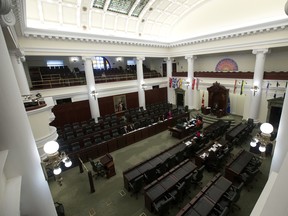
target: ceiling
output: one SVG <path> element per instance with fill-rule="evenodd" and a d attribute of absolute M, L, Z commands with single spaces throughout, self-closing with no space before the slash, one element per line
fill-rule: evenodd
<path fill-rule="evenodd" d="M 284 7 L 287 0 L 196 0 L 22 0 L 14 0 L 21 5 L 23 12 L 21 16 L 23 16 L 22 34 L 40 34 L 56 36 L 71 35 L 74 37 L 90 37 L 128 38 L 132 40 L 144 40 L 158 42 L 168 43 L 215 34 L 227 31 L 239 31 L 239 29 L 269 25 L 273 22 L 287 20 L 287 16 L 284 11 Z"/>

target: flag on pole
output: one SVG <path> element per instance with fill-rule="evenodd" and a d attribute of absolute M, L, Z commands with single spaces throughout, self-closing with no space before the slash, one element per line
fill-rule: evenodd
<path fill-rule="evenodd" d="M 235 94 L 236 93 L 237 85 L 237 80 L 235 80 L 234 84 L 234 88 L 233 93 Z"/>
<path fill-rule="evenodd" d="M 270 85 L 270 84 L 269 80 L 266 87 L 266 99 L 268 94 L 268 93 Z"/>
<path fill-rule="evenodd" d="M 278 81 L 277 81 L 276 85 L 276 89 L 274 94 L 274 98 L 276 98 L 277 94 L 278 88 L 280 85 Z"/>
<path fill-rule="evenodd" d="M 240 95 L 242 95 L 244 90 L 244 80 L 242 80 L 241 86 Z"/>
<path fill-rule="evenodd" d="M 284 99 L 285 97 L 285 96 L 287 88 L 287 84 L 288 82 L 286 81 L 284 94 L 283 97 Z"/>
<path fill-rule="evenodd" d="M 198 90 L 199 84 L 199 78 L 196 78 L 196 90 Z"/>
<path fill-rule="evenodd" d="M 204 93 L 203 91 L 202 100 L 202 107 L 204 107 Z"/>
<path fill-rule="evenodd" d="M 230 113 L 230 96 L 228 95 L 227 108 L 226 112 L 227 110 L 227 113 Z"/>
<path fill-rule="evenodd" d="M 196 79 L 194 78 L 193 77 L 192 84 L 192 90 L 194 90 L 195 86 Z"/>
<path fill-rule="evenodd" d="M 182 88 L 182 78 L 179 78 L 178 81 L 178 88 Z"/>

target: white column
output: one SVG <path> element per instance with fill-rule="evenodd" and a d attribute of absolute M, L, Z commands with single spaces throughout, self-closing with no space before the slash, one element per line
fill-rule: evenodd
<path fill-rule="evenodd" d="M 137 63 L 136 68 L 137 66 L 137 77 L 138 89 L 138 93 L 139 107 L 143 106 L 143 109 L 146 109 L 145 96 L 145 91 L 142 87 L 143 82 L 144 84 L 143 67 L 143 60 L 145 60 L 145 58 L 143 57 L 137 57 L 136 59 Z"/>
<path fill-rule="evenodd" d="M 174 92 L 175 92 L 173 88 L 169 88 L 169 79 L 172 78 L 172 61 L 170 57 L 166 59 L 167 69 L 167 83 L 168 81 L 167 96 L 168 102 L 173 104 L 174 103 L 175 103 L 173 99 Z"/>
<path fill-rule="evenodd" d="M 92 92 L 97 92 L 96 90 L 95 81 L 92 64 L 92 57 L 82 57 L 85 61 L 84 68 L 85 66 L 85 72 L 87 87 L 89 103 L 90 107 L 91 117 L 95 119 L 95 122 L 98 122 L 98 117 L 100 117 L 100 114 L 98 101 L 97 94 L 91 95 Z"/>
<path fill-rule="evenodd" d="M 11 52 L 10 55 L 11 60 L 14 70 L 20 91 L 21 95 L 29 95 L 30 93 L 30 91 L 26 75 L 21 59 L 17 54 Z M 21 58 L 24 59 L 26 58 Z"/>
<path fill-rule="evenodd" d="M 194 61 L 196 58 L 196 56 L 185 56 L 185 59 L 187 59 L 188 67 L 187 77 L 187 81 L 190 83 L 187 90 L 188 96 L 187 94 L 188 102 L 188 108 L 190 109 L 194 109 L 196 108 L 195 97 L 196 85 L 193 91 L 192 88 L 192 84 L 194 76 Z"/>
<path fill-rule="evenodd" d="M 288 151 L 288 144 L 287 146 L 288 135 L 287 131 L 288 125 L 288 88 L 286 88 L 286 91 L 283 105 L 281 115 L 280 121 L 279 125 L 276 139 L 276 143 L 274 149 L 273 159 L 271 164 L 270 173 L 273 171 L 278 173 Z"/>
<path fill-rule="evenodd" d="M 0 63 L 1 67 L 0 80 L 0 110 L 1 128 L 0 133 L 1 141 L 0 150 L 9 150 L 8 155 L 5 172 L 7 178 L 12 178 L 18 176 L 22 176 L 21 195 L 20 206 L 21 215 L 40 216 L 55 216 L 57 215 L 47 181 L 45 180 L 41 165 L 40 159 L 36 145 L 24 106 L 22 101 L 19 89 L 7 48 L 2 30 L 0 27 Z"/>
<path fill-rule="evenodd" d="M 256 54 L 256 58 L 255 65 L 253 80 L 253 86 L 257 86 L 259 89 L 254 96 L 254 92 L 251 91 L 250 94 L 250 111 L 248 115 L 249 117 L 247 118 L 251 118 L 254 119 L 255 122 L 258 122 L 259 114 L 261 103 L 262 91 L 262 87 L 264 72 L 264 67 L 265 63 L 266 53 L 268 53 L 268 49 L 261 49 L 257 50 L 253 50 L 253 54 Z"/>

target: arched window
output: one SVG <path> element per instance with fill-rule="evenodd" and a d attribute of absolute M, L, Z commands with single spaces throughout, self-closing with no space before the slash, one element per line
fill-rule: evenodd
<path fill-rule="evenodd" d="M 93 65 L 93 69 L 104 69 L 106 70 L 111 68 L 111 66 L 108 60 L 104 57 L 94 57 L 94 60 L 92 61 Z"/>

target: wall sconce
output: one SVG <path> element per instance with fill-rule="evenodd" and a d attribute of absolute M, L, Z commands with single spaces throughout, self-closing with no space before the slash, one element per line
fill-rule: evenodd
<path fill-rule="evenodd" d="M 261 134 L 257 134 L 255 138 L 254 137 L 250 143 L 251 148 L 252 147 L 256 147 L 258 142 L 259 142 L 259 151 L 263 153 L 264 152 L 266 151 L 266 145 L 271 142 L 270 141 L 271 134 L 273 131 L 273 126 L 269 123 L 262 123 L 260 127 Z"/>
<path fill-rule="evenodd" d="M 147 89 L 148 85 L 144 83 L 142 85 L 142 89 L 145 91 Z"/>
<path fill-rule="evenodd" d="M 90 94 L 94 99 L 95 100 L 96 100 L 96 96 L 99 94 L 94 90 L 93 91 L 92 90 Z"/>
<path fill-rule="evenodd" d="M 43 161 L 45 163 L 45 167 L 53 169 L 53 172 L 55 176 L 59 176 L 62 171 L 61 166 L 60 168 L 61 162 L 64 163 L 65 167 L 71 167 L 72 163 L 72 162 L 69 157 L 68 157 L 64 151 L 59 154 L 58 150 L 59 148 L 59 144 L 55 141 L 48 141 L 44 146 L 44 151 L 47 155 L 47 159 Z M 58 177 L 57 180 L 57 181 L 61 187 L 62 184 L 62 177 Z"/>
<path fill-rule="evenodd" d="M 250 89 L 253 93 L 254 97 L 257 91 L 258 93 L 259 87 L 255 85 L 256 86 L 251 87 L 251 89 Z"/>
<path fill-rule="evenodd" d="M 116 60 L 117 62 L 121 62 L 122 61 L 122 57 L 117 57 Z"/>

